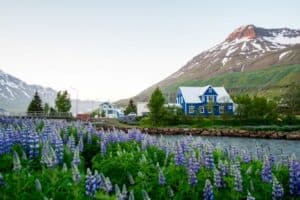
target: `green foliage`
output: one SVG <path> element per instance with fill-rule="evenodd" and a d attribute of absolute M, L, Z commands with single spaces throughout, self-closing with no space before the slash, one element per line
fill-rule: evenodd
<path fill-rule="evenodd" d="M 37 91 L 36 91 L 34 95 L 33 99 L 30 103 L 28 107 L 27 112 L 31 113 L 38 112 L 43 112 L 42 101 Z"/>
<path fill-rule="evenodd" d="M 161 121 L 165 113 L 164 105 L 165 101 L 165 99 L 160 89 L 157 87 L 152 94 L 148 105 L 150 111 L 149 116 L 151 120 L 153 125 L 160 125 L 161 123 Z"/>
<path fill-rule="evenodd" d="M 274 121 L 278 118 L 277 105 L 274 101 L 268 100 L 264 97 L 259 97 L 257 96 L 251 97 L 248 95 L 240 95 L 242 96 L 237 96 L 234 100 L 236 104 L 238 104 L 237 110 L 236 111 L 237 117 L 241 120 L 255 120 L 262 121 L 260 120 L 269 121 Z"/>
<path fill-rule="evenodd" d="M 294 83 L 289 86 L 287 91 L 283 97 L 283 103 L 287 108 L 288 114 L 295 114 L 300 112 L 300 84 L 298 84 Z"/>
<path fill-rule="evenodd" d="M 59 91 L 57 94 L 56 100 L 55 101 L 55 105 L 58 112 L 69 112 L 71 108 L 71 102 L 70 97 L 67 91 L 66 90 L 64 91 Z"/>
<path fill-rule="evenodd" d="M 135 105 L 133 100 L 131 99 L 130 99 L 128 104 L 124 112 L 124 114 L 128 115 L 128 114 L 133 112 L 134 113 L 138 112 L 137 111 L 137 109 L 136 105 Z"/>

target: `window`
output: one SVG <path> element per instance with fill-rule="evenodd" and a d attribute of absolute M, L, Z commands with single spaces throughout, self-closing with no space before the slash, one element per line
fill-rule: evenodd
<path fill-rule="evenodd" d="M 204 108 L 205 107 L 201 106 L 199 108 L 199 113 L 204 113 Z"/>
<path fill-rule="evenodd" d="M 230 104 L 228 107 L 229 110 L 232 110 L 232 106 Z"/>
<path fill-rule="evenodd" d="M 212 88 L 209 88 L 208 91 L 210 93 L 212 93 Z"/>
<path fill-rule="evenodd" d="M 214 96 L 210 95 L 211 96 L 207 96 L 207 102 L 214 102 Z"/>
<path fill-rule="evenodd" d="M 201 103 L 202 101 L 202 96 L 199 96 Z"/>
<path fill-rule="evenodd" d="M 195 107 L 191 105 L 190 107 L 189 105 L 189 112 L 190 114 L 194 113 L 194 109 Z"/>
<path fill-rule="evenodd" d="M 183 97 L 181 95 L 180 100 L 181 98 L 181 103 L 183 103 Z"/>
<path fill-rule="evenodd" d="M 208 113 L 212 113 L 213 109 L 213 107 L 211 106 L 207 106 L 207 111 Z"/>
<path fill-rule="evenodd" d="M 220 105 L 219 108 L 219 113 L 224 113 L 224 106 Z"/>

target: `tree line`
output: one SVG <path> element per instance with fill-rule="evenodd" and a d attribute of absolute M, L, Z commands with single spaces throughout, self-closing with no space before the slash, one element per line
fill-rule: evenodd
<path fill-rule="evenodd" d="M 28 106 L 27 111 L 30 114 L 38 114 L 36 113 L 42 114 L 40 113 L 47 115 L 54 115 L 57 113 L 69 113 L 71 108 L 71 101 L 70 96 L 66 90 L 64 91 L 59 91 L 57 94 L 55 101 L 55 107 L 51 107 L 48 103 L 43 103 L 39 95 L 38 91 L 36 91 L 31 101 Z"/>

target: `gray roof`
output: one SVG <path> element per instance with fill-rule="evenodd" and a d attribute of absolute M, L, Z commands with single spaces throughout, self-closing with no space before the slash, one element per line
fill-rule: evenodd
<path fill-rule="evenodd" d="M 179 88 L 186 103 L 201 103 L 200 96 L 204 95 L 205 91 L 210 87 L 214 89 L 214 91 L 218 94 L 217 97 L 217 102 L 220 103 L 233 103 L 233 102 L 230 96 L 224 87 L 213 87 L 209 85 L 202 87 L 179 87 Z"/>

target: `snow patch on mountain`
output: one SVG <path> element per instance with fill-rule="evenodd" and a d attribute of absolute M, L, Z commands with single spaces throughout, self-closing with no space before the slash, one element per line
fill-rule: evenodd
<path fill-rule="evenodd" d="M 279 56 L 279 60 L 282 60 L 284 57 L 292 52 L 291 50 L 287 51 L 286 51 L 280 54 Z"/>

